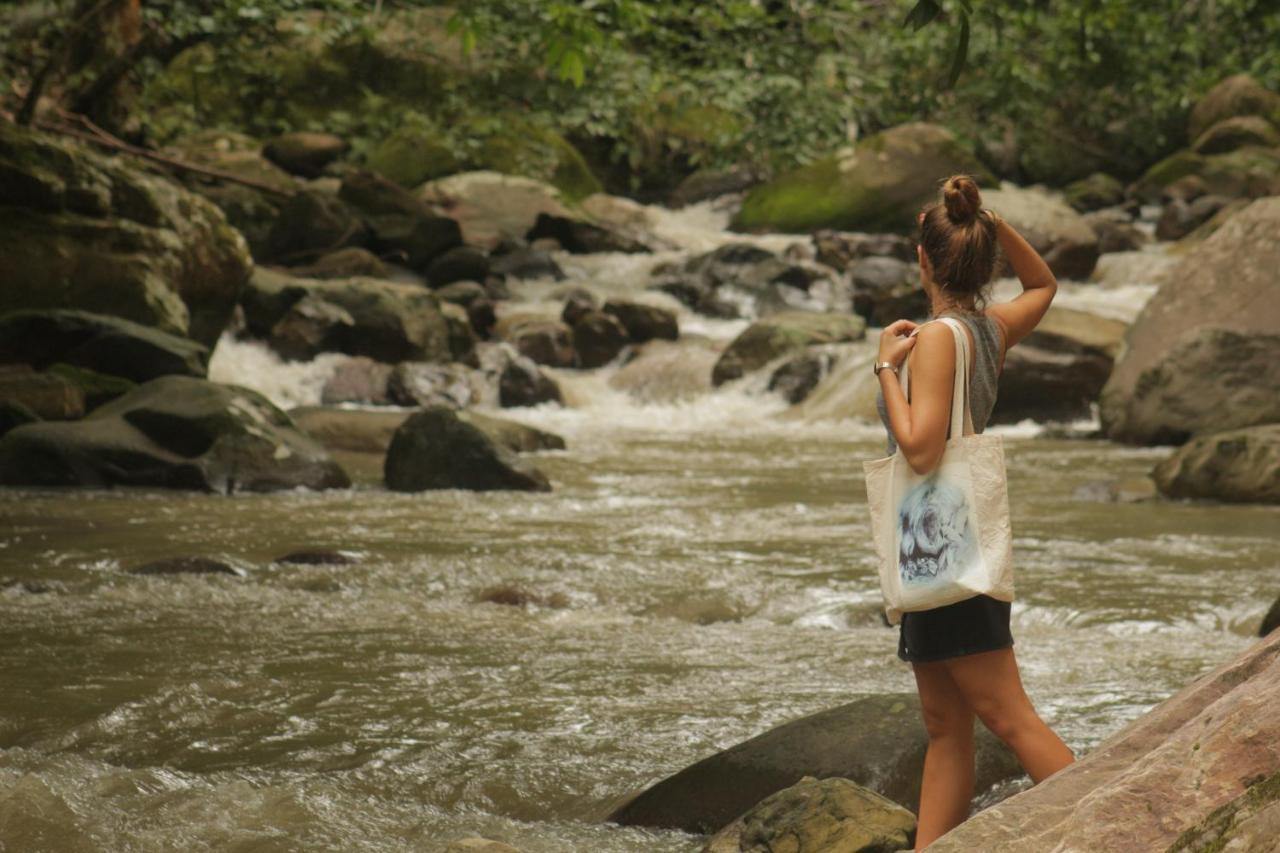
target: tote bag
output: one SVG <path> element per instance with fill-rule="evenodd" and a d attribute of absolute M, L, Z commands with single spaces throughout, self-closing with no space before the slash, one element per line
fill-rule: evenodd
<path fill-rule="evenodd" d="M 1010 520 L 1003 446 L 999 436 L 975 433 L 968 403 L 970 344 L 962 324 L 953 318 L 940 318 L 954 333 L 956 353 L 949 435 L 940 464 L 926 475 L 915 474 L 899 448 L 892 456 L 863 462 L 873 536 L 886 615 L 892 625 L 900 623 L 902 613 L 941 607 L 981 594 L 1012 602 L 1014 593 Z M 904 363 L 900 380 L 904 395 L 909 391 L 909 365 Z"/>

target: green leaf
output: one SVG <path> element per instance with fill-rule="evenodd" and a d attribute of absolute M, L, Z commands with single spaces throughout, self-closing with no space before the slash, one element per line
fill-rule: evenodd
<path fill-rule="evenodd" d="M 969 17 L 965 13 L 961 18 L 959 38 L 946 83 L 946 89 L 954 86 L 966 62 L 970 35 Z"/>
<path fill-rule="evenodd" d="M 918 30 L 930 23 L 941 13 L 942 9 L 935 0 L 919 0 L 903 21 L 903 27 L 909 26 L 914 30 Z"/>

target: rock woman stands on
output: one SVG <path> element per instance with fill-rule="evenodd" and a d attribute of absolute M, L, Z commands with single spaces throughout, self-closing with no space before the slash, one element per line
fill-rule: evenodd
<path fill-rule="evenodd" d="M 981 594 L 949 606 L 903 614 L 897 655 L 912 664 L 929 739 L 923 774 L 916 846 L 919 851 L 965 819 L 974 793 L 975 761 L 973 728 L 975 713 L 991 731 L 1009 745 L 1035 783 L 1075 760 L 1072 753 L 1039 717 L 1023 689 L 1012 645 L 1009 604 Z M 973 358 L 969 402 L 975 431 L 982 433 L 995 401 L 997 380 L 1006 351 L 1034 329 L 1048 309 L 1058 287 L 1054 276 L 1037 252 L 994 212 L 982 208 L 978 186 L 969 176 L 956 175 L 943 182 L 942 199 L 920 213 L 918 255 L 921 284 L 930 301 L 930 320 L 949 315 L 961 321 L 970 337 Z M 878 369 L 881 417 L 889 433 L 889 453 L 898 445 L 915 473 L 925 474 L 939 465 L 948 436 L 955 358 L 953 332 L 943 323 L 919 324 L 902 319 L 887 326 L 881 335 L 878 362 L 888 362 L 893 369 Z M 1010 302 L 985 306 L 986 292 L 994 271 L 999 248 L 1003 250 L 1024 290 Z M 910 402 L 904 396 L 895 373 L 913 348 Z"/>

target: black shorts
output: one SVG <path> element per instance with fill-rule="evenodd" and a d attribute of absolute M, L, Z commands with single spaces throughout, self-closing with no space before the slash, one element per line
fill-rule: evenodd
<path fill-rule="evenodd" d="M 900 626 L 898 656 L 901 660 L 911 662 L 927 662 L 1011 647 L 1013 643 L 1010 627 L 1011 604 L 983 595 L 979 595 L 947 606 L 903 614 Z"/>

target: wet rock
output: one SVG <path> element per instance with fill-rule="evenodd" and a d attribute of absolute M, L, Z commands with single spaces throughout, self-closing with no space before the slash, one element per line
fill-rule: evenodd
<path fill-rule="evenodd" d="M 756 321 L 731 342 L 716 363 L 712 373 L 712 383 L 717 386 L 758 369 L 774 359 L 814 344 L 822 344 L 860 340 L 865 336 L 866 325 L 862 318 L 851 315 L 790 312 L 775 315 Z"/>
<path fill-rule="evenodd" d="M 557 383 L 540 371 L 530 358 L 514 359 L 504 368 L 499 378 L 499 403 L 503 408 L 535 406 L 545 402 L 563 402 L 562 394 Z"/>
<path fill-rule="evenodd" d="M 435 290 L 436 294 L 441 300 L 463 307 L 472 330 L 482 338 L 487 338 L 496 325 L 496 313 L 495 306 L 484 286 L 474 281 L 458 281 Z"/>
<path fill-rule="evenodd" d="M 784 363 L 773 372 L 767 390 L 779 393 L 792 405 L 804 400 L 825 376 L 829 374 L 838 359 L 834 352 L 811 348 Z"/>
<path fill-rule="evenodd" d="M 578 358 L 578 366 L 589 369 L 599 367 L 612 362 L 632 340 L 628 331 L 614 314 L 591 310 L 579 316 L 573 324 L 573 346 Z"/>
<path fill-rule="evenodd" d="M 822 229 L 906 232 L 915 227 L 915 216 L 922 205 L 936 199 L 939 181 L 953 173 L 973 174 L 983 187 L 995 183 L 987 169 L 946 129 L 938 125 L 916 122 L 900 125 L 862 139 L 853 151 L 843 150 L 750 189 L 731 225 L 734 230 L 800 233 Z"/>
<path fill-rule="evenodd" d="M 0 315 L 0 364 L 25 363 L 42 370 L 61 363 L 139 382 L 166 375 L 205 376 L 208 350 L 199 343 L 119 318 L 71 310 L 42 311 L 18 311 Z"/>
<path fill-rule="evenodd" d="M 565 303 L 561 313 L 561 320 L 572 328 L 579 318 L 599 308 L 599 304 L 594 294 L 584 288 L 575 288 L 565 295 Z"/>
<path fill-rule="evenodd" d="M 663 308 L 636 302 L 612 299 L 606 302 L 602 312 L 616 317 L 625 329 L 630 339 L 635 342 L 642 343 L 655 339 L 676 340 L 678 336 L 678 327 L 675 313 Z"/>
<path fill-rule="evenodd" d="M 347 487 L 350 480 L 322 447 L 297 430 L 288 417 L 258 393 L 236 386 L 222 385 L 188 377 L 170 376 L 149 381 L 114 401 L 101 406 L 81 421 L 66 423 L 37 423 L 15 428 L 0 440 L 0 482 L 10 485 L 105 487 L 115 485 L 146 486 L 216 492 L 265 491 L 303 487 L 315 489 Z"/>
<path fill-rule="evenodd" d="M 40 421 L 40 417 L 18 401 L 7 399 L 0 399 L 0 438 L 16 427 Z"/>
<path fill-rule="evenodd" d="M 983 205 L 998 212 L 1039 252 L 1057 277 L 1065 279 L 1087 280 L 1098 259 L 1098 237 L 1086 220 L 1059 197 L 1040 188 L 1019 188 L 1005 181 L 998 189 L 983 190 Z"/>
<path fill-rule="evenodd" d="M 1084 213 L 1121 204 L 1124 199 L 1124 185 L 1117 179 L 1105 173 L 1096 172 L 1086 177 L 1068 184 L 1063 190 L 1064 199 L 1076 211 Z"/>
<path fill-rule="evenodd" d="M 1202 195 L 1190 203 L 1179 200 L 1173 200 L 1165 206 L 1156 226 L 1156 239 L 1170 241 L 1179 239 L 1190 233 L 1213 216 L 1220 210 L 1231 203 L 1231 199 L 1215 195 Z"/>
<path fill-rule="evenodd" d="M 11 595 L 42 595 L 65 592 L 65 586 L 57 581 L 52 582 L 34 579 L 19 579 L 8 577 L 0 577 L 0 593 Z"/>
<path fill-rule="evenodd" d="M 1177 197 L 1169 191 L 1174 183 L 1189 178 L 1196 178 L 1204 194 L 1220 195 L 1229 198 L 1259 198 L 1280 193 L 1280 148 L 1267 148 L 1256 146 L 1248 146 L 1221 154 L 1201 155 L 1189 150 L 1178 151 L 1153 165 L 1128 189 L 1130 195 L 1146 203 L 1158 202 L 1167 197 Z"/>
<path fill-rule="evenodd" d="M 1266 637 L 1278 628 L 1280 628 L 1280 597 L 1272 605 L 1264 617 L 1259 629 L 1259 637 Z"/>
<path fill-rule="evenodd" d="M 357 171 L 343 177 L 337 196 L 359 215 L 368 231 L 370 247 L 381 256 L 395 259 L 415 270 L 424 270 L 434 258 L 462 243 L 462 233 L 458 223 L 446 216 L 441 215 L 413 193 L 379 175 L 364 171 Z"/>
<path fill-rule="evenodd" d="M 308 294 L 291 306 L 272 328 L 267 340 L 272 350 L 286 360 L 309 361 L 319 354 L 337 347 L 336 341 L 353 339 L 356 321 L 348 311 L 316 294 Z"/>
<path fill-rule="evenodd" d="M 1150 242 L 1151 238 L 1134 224 L 1128 212 L 1121 208 L 1107 208 L 1085 214 L 1085 220 L 1098 236 L 1098 249 L 1100 254 L 1135 251 Z"/>
<path fill-rule="evenodd" d="M 550 484 L 544 474 L 489 438 L 477 427 L 460 419 L 451 409 L 441 406 L 430 406 L 412 415 L 396 430 L 387 453 L 384 474 L 387 487 L 396 491 L 417 491 L 441 489 L 550 491 Z"/>
<path fill-rule="evenodd" d="M 637 251 L 672 251 L 681 248 L 678 244 L 658 235 L 656 231 L 658 224 L 650 208 L 629 198 L 601 192 L 596 192 L 582 199 L 579 206 L 593 221 L 606 228 L 611 233 L 611 239 L 624 241 L 637 247 Z"/>
<path fill-rule="evenodd" d="M 306 278 L 327 279 L 334 279 L 360 276 L 386 279 L 391 271 L 386 264 L 369 250 L 358 247 L 349 247 L 324 254 L 311 263 L 303 266 L 296 266 L 289 269 L 290 274 Z"/>
<path fill-rule="evenodd" d="M 1194 438 L 1153 469 L 1153 476 L 1161 492 L 1171 498 L 1194 498 L 1247 503 L 1280 503 L 1280 422 L 1264 425 L 1212 433 Z"/>
<path fill-rule="evenodd" d="M 902 235 L 889 233 L 842 232 L 829 229 L 823 229 L 814 233 L 813 239 L 816 261 L 838 270 L 847 270 L 852 263 L 860 258 L 875 257 L 886 257 L 913 264 L 917 259 L 914 241 Z"/>
<path fill-rule="evenodd" d="M 725 169 L 699 169 L 682 179 L 668 196 L 667 205 L 673 208 L 679 208 L 728 194 L 742 192 L 759 182 L 759 178 L 748 168 L 740 166 L 733 166 Z"/>
<path fill-rule="evenodd" d="M 77 309 L 126 319 L 212 346 L 226 325 L 253 263 L 245 241 L 215 205 L 176 184 L 64 139 L 0 122 L 0 265 L 6 279 L 0 291 L 0 312 L 28 309 Z"/>
<path fill-rule="evenodd" d="M 393 368 L 388 380 L 387 392 L 390 399 L 395 405 L 408 406 L 444 405 L 452 408 L 462 408 L 477 402 L 480 396 L 472 370 L 462 365 L 413 362 L 403 362 Z"/>
<path fill-rule="evenodd" d="M 643 791 L 615 810 L 608 820 L 624 825 L 676 828 L 693 833 L 709 833 L 718 831 L 761 800 L 808 777 L 842 777 L 866 787 L 908 809 L 917 809 L 922 768 L 928 738 L 920 715 L 919 698 L 913 693 L 867 697 L 792 721 L 701 760 Z M 977 790 L 983 791 L 997 782 L 1022 774 L 1013 753 L 980 726 L 977 733 Z"/>
<path fill-rule="evenodd" d="M 512 583 L 503 583 L 483 589 L 477 596 L 477 601 L 486 602 L 509 606 L 525 607 L 532 605 L 561 609 L 567 607 L 570 601 L 564 593 L 557 591 L 545 594 Z"/>
<path fill-rule="evenodd" d="M 86 411 L 91 411 L 101 405 L 127 393 L 136 387 L 136 383 L 126 379 L 82 368 L 56 362 L 45 371 L 46 375 L 54 376 L 76 387 L 84 396 Z"/>
<path fill-rule="evenodd" d="M 930 846 L 930 853 L 955 853 L 984 850 L 1030 853 L 1048 850 L 1264 850 L 1268 848 L 1230 843 L 1231 833 L 1245 823 L 1205 822 L 1212 814 L 1276 775 L 1280 759 L 1280 634 L 1274 634 L 1245 648 L 1237 657 L 1200 677 L 1070 765 L 1039 784 L 972 817 Z M 1185 832 L 1222 827 L 1221 846 L 1181 842 Z"/>
<path fill-rule="evenodd" d="M 1259 116 L 1274 124 L 1280 123 L 1280 96 L 1266 89 L 1246 73 L 1225 78 L 1206 93 L 1191 110 L 1188 125 L 1188 138 L 1195 140 L 1215 125 L 1225 120 L 1240 116 Z"/>
<path fill-rule="evenodd" d="M 274 559 L 275 563 L 302 565 L 351 565 L 358 562 L 355 558 L 344 552 L 330 549 L 302 549 L 285 554 Z"/>
<path fill-rule="evenodd" d="M 483 252 L 468 246 L 460 246 L 451 249 L 436 257 L 426 268 L 425 275 L 431 287 L 438 288 L 460 281 L 482 282 L 488 277 L 490 270 L 489 260 Z"/>
<path fill-rule="evenodd" d="M 332 134 L 312 132 L 294 132 L 279 136 L 267 143 L 263 150 L 264 156 L 290 173 L 307 177 L 317 177 L 328 164 L 345 154 L 350 147 L 345 140 Z"/>
<path fill-rule="evenodd" d="M 1162 359 L 1139 375 L 1123 411 L 1122 420 L 1110 423 L 1107 434 L 1119 440 L 1141 444 L 1178 444 L 1195 435 L 1280 421 L 1280 334 L 1242 334 L 1229 329 L 1210 328 L 1193 329 L 1169 343 Z"/>
<path fill-rule="evenodd" d="M 679 267 L 665 265 L 655 268 L 653 288 L 667 293 L 700 313 L 722 317 L 752 316 L 791 309 L 815 311 L 849 310 L 848 284 L 830 267 L 804 260 L 788 260 L 748 243 L 730 243 L 709 252 L 691 258 Z"/>
<path fill-rule="evenodd" d="M 230 575 L 240 577 L 243 573 L 225 562 L 200 556 L 187 556 L 161 559 L 130 569 L 128 573 L 140 575 L 214 574 Z"/>
<path fill-rule="evenodd" d="M 293 194 L 281 207 L 279 217 L 273 225 L 268 240 L 268 258 L 281 263 L 296 263 L 313 259 L 326 253 L 346 247 L 368 245 L 370 236 L 368 228 L 359 216 L 335 194 L 319 189 L 304 189 Z"/>
<path fill-rule="evenodd" d="M 1115 480 L 1104 479 L 1089 481 L 1076 488 L 1071 495 L 1073 500 L 1088 502 L 1113 503 L 1136 503 L 1157 498 L 1156 486 L 1150 478 L 1141 477 Z"/>
<path fill-rule="evenodd" d="M 309 321 L 323 333 L 307 347 L 316 352 L 341 352 L 351 355 L 363 355 L 388 363 L 404 361 L 449 361 L 456 357 L 451 346 L 449 326 L 438 298 L 421 286 L 360 277 L 330 281 L 298 278 L 260 266 L 255 271 L 243 300 L 247 329 L 254 336 L 270 339 L 277 324 L 304 298 L 311 297 L 313 305 L 320 302 L 341 310 L 350 320 L 335 311 L 318 307 L 319 318 Z M 303 329 L 308 328 L 304 316 L 298 319 Z"/>
<path fill-rule="evenodd" d="M 377 405 L 391 404 L 387 386 L 394 367 L 360 355 L 338 365 L 323 387 L 321 393 L 321 402 L 327 405 L 343 403 L 361 403 Z"/>
<path fill-rule="evenodd" d="M 564 280 L 566 276 L 561 268 L 547 251 L 526 247 L 517 247 L 502 254 L 496 254 L 490 258 L 491 269 L 493 273 L 519 279 L 548 278 L 558 281 Z"/>
<path fill-rule="evenodd" d="M 702 849 L 702 853 L 777 853 L 784 850 L 794 853 L 894 853 L 913 844 L 916 826 L 915 815 L 897 804 L 849 780 L 837 777 L 822 779 L 806 776 L 796 784 L 770 795 L 713 837 Z"/>
<path fill-rule="evenodd" d="M 82 417 L 86 408 L 84 394 L 80 388 L 55 375 L 34 372 L 29 365 L 0 365 L 0 398 L 32 413 L 40 420 L 73 420 Z"/>
<path fill-rule="evenodd" d="M 495 334 L 512 344 L 518 352 L 537 364 L 559 367 L 573 367 L 577 361 L 573 346 L 571 329 L 559 321 L 530 316 L 500 318 L 494 330 Z"/>
<path fill-rule="evenodd" d="M 1270 371 L 1265 361 L 1253 362 L 1262 372 L 1247 377 L 1238 369 L 1241 353 L 1227 351 L 1222 362 L 1200 364 L 1207 371 L 1197 376 L 1172 377 L 1164 367 L 1179 350 L 1182 358 L 1200 351 L 1213 339 L 1202 339 L 1198 346 L 1189 346 L 1198 332 L 1215 327 L 1226 328 L 1248 339 L 1246 352 L 1252 351 L 1259 335 L 1273 335 L 1280 326 L 1280 300 L 1268 296 L 1274 289 L 1274 271 L 1280 268 L 1280 198 L 1257 200 L 1225 222 L 1218 231 L 1186 252 L 1178 263 L 1163 274 L 1159 290 L 1147 303 L 1127 334 L 1125 347 L 1101 395 L 1101 422 L 1109 438 L 1136 443 L 1156 443 L 1157 438 L 1181 443 L 1189 430 L 1218 430 L 1247 425 L 1230 410 L 1222 408 L 1223 402 L 1248 393 Z M 1217 411 L 1208 422 L 1190 420 L 1180 415 L 1175 422 L 1157 412 L 1148 426 L 1143 425 L 1153 416 L 1144 400 L 1154 400 L 1152 380 L 1142 378 L 1152 370 L 1184 389 L 1186 404 L 1201 412 Z M 1168 420 L 1174 434 L 1159 438 L 1152 430 Z M 1224 384 L 1222 371 L 1235 371 L 1233 384 Z M 1200 408 L 1193 400 L 1216 401 Z"/>
<path fill-rule="evenodd" d="M 298 427 L 329 450 L 385 455 L 395 431 L 413 413 L 408 411 L 374 411 L 321 407 L 299 407 L 288 412 Z M 457 412 L 461 419 L 474 425 L 496 442 L 517 453 L 545 450 L 562 450 L 567 445 L 561 436 L 514 421 L 466 410 Z"/>

